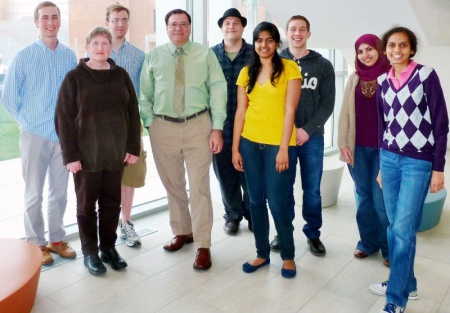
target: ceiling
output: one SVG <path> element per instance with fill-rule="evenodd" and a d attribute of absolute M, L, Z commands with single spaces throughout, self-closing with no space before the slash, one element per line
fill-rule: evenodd
<path fill-rule="evenodd" d="M 338 48 L 351 46 L 358 37 L 365 33 L 373 33 L 379 35 L 395 25 L 406 26 L 414 31 L 423 45 L 430 47 L 450 47 L 450 0 L 364 0 L 318 0 L 314 1 L 298 0 L 259 0 L 276 22 L 284 28 L 286 22 L 290 16 L 298 14 L 306 16 L 310 20 L 312 35 L 308 45 L 318 48 Z"/>

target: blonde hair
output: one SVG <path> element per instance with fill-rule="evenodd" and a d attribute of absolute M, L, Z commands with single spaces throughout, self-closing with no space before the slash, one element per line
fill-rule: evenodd
<path fill-rule="evenodd" d="M 111 45 L 112 41 L 112 36 L 108 29 L 104 27 L 102 27 L 98 26 L 100 27 L 95 27 L 89 31 L 89 32 L 86 37 L 86 44 L 89 45 L 93 38 L 97 36 L 101 36 L 106 37 L 109 41 Z"/>

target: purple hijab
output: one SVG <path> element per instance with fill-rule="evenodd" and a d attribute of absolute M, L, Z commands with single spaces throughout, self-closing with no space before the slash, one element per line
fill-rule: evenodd
<path fill-rule="evenodd" d="M 365 34 L 358 38 L 355 44 L 355 54 L 356 52 L 355 61 L 355 69 L 357 74 L 361 80 L 366 81 L 372 81 L 378 79 L 376 78 L 389 70 L 390 64 L 386 56 L 383 52 L 381 45 L 381 41 L 376 35 L 370 34 Z M 374 48 L 378 51 L 378 58 L 376 62 L 373 66 L 367 66 L 358 60 L 357 51 L 359 47 L 362 43 L 368 44 Z"/>

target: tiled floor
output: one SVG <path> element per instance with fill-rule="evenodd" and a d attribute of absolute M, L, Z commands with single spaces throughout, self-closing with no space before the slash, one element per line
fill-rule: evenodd
<path fill-rule="evenodd" d="M 241 269 L 243 263 L 255 256 L 254 239 L 245 222 L 236 236 L 229 236 L 223 233 L 222 207 L 217 200 L 214 204 L 215 218 L 212 237 L 212 268 L 204 273 L 192 269 L 195 253 L 195 246 L 191 244 L 172 254 L 162 249 L 163 244 L 172 237 L 168 221 L 168 211 L 163 211 L 135 221 L 137 228 L 150 227 L 158 231 L 142 238 L 142 248 L 130 248 L 123 244 L 118 246 L 118 251 L 128 262 L 128 268 L 120 272 L 113 271 L 109 266 L 106 275 L 99 277 L 89 276 L 81 258 L 42 272 L 35 304 L 32 312 L 52 313 L 77 312 L 184 312 L 291 312 L 314 313 L 331 312 L 378 313 L 386 299 L 371 294 L 368 289 L 369 284 L 387 279 L 389 271 L 382 263 L 382 258 L 380 254 L 362 260 L 353 258 L 354 248 L 359 237 L 355 221 L 355 206 L 351 179 L 345 169 L 337 205 L 323 209 L 324 224 L 321 237 L 327 249 L 327 255 L 321 259 L 310 254 L 302 229 L 301 207 L 297 207 L 295 226 L 296 260 L 298 271 L 297 277 L 291 280 L 283 279 L 280 274 L 282 262 L 277 252 L 271 254 L 271 265 L 251 274 L 244 273 Z M 415 269 L 419 284 L 419 300 L 408 302 L 407 312 L 425 313 L 440 312 L 450 312 L 450 209 L 447 201 L 440 224 L 433 229 L 419 234 Z M 79 240 L 74 240 L 70 243 L 79 250 Z M 450 173 L 446 173 L 446 181 L 450 182 Z"/>

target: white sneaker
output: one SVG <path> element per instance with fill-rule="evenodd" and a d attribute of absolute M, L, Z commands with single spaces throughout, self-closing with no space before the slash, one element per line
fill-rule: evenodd
<path fill-rule="evenodd" d="M 404 307 L 403 309 L 394 304 L 390 303 L 386 303 L 384 307 L 379 313 L 401 313 L 405 312 L 406 309 Z"/>
<path fill-rule="evenodd" d="M 388 281 L 386 281 L 381 283 L 375 284 L 373 284 L 369 286 L 369 290 L 374 294 L 381 296 L 386 296 L 387 284 L 388 286 Z M 409 295 L 408 299 L 412 300 L 416 300 L 418 299 L 418 295 L 417 290 L 415 291 L 411 291 L 409 294 Z"/>
<path fill-rule="evenodd" d="M 130 247 L 141 245 L 141 240 L 139 236 L 135 231 L 134 226 L 130 221 L 127 221 L 124 226 L 123 223 L 120 228 L 121 230 L 121 238 L 125 240 L 126 245 Z"/>

